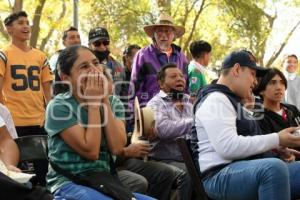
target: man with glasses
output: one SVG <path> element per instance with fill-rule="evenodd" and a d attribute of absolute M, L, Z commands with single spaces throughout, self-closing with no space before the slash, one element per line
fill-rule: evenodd
<path fill-rule="evenodd" d="M 122 65 L 111 56 L 110 55 L 109 44 L 110 46 L 110 37 L 108 33 L 107 29 L 106 29 L 102 27 L 98 27 L 90 30 L 89 35 L 89 45 L 90 47 L 94 52 L 97 58 L 99 59 L 100 63 L 104 64 L 110 72 L 113 78 L 114 82 L 119 81 L 121 80 L 120 76 L 123 69 Z M 116 94 L 118 94 L 118 91 L 115 91 Z"/>
<path fill-rule="evenodd" d="M 187 68 L 188 62 L 180 47 L 172 43 L 174 40 L 181 37 L 185 32 L 185 28 L 181 26 L 174 25 L 171 17 L 165 14 L 161 14 L 157 20 L 156 24 L 145 26 L 144 30 L 148 36 L 152 39 L 152 44 L 142 49 L 137 53 L 133 62 L 132 68 L 131 81 L 131 87 L 128 92 L 136 94 L 132 96 L 137 96 L 141 106 L 145 106 L 152 97 L 160 91 L 159 86 L 156 80 L 156 75 L 160 68 L 164 65 L 168 63 L 175 63 L 185 76 L 187 79 Z M 133 107 L 134 97 L 130 101 L 130 106 Z"/>

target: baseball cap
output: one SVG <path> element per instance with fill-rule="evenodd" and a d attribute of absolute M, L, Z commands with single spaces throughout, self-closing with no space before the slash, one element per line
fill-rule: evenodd
<path fill-rule="evenodd" d="M 89 31 L 89 43 L 92 43 L 96 41 L 101 40 L 110 41 L 109 35 L 107 29 L 106 29 L 102 27 L 96 27 L 98 28 L 94 28 Z"/>
<path fill-rule="evenodd" d="M 226 56 L 222 64 L 222 65 L 221 69 L 225 69 L 233 67 L 237 62 L 240 66 L 245 66 L 256 70 L 256 76 L 260 77 L 265 75 L 265 74 L 268 70 L 268 69 L 258 66 L 257 66 L 255 57 L 253 55 L 250 51 L 244 50 L 238 50 L 240 51 L 235 51 L 231 52 L 228 56 Z"/>

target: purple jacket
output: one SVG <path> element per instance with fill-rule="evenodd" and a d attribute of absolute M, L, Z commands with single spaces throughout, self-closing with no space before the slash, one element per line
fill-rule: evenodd
<path fill-rule="evenodd" d="M 166 64 L 172 62 L 177 64 L 177 65 L 182 71 L 187 81 L 187 71 L 188 61 L 184 54 L 181 52 L 181 48 L 173 44 L 172 45 L 173 50 L 171 55 L 169 59 L 165 53 L 163 53 L 152 44 L 140 50 L 136 55 L 133 62 L 129 92 L 130 97 L 131 96 L 130 104 L 131 110 L 133 107 L 134 97 L 137 96 L 141 107 L 144 107 L 150 99 L 160 91 L 159 86 L 157 82 L 156 75 L 160 68 Z"/>

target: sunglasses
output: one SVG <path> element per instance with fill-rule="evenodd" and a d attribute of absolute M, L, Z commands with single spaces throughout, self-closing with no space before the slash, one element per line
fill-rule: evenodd
<path fill-rule="evenodd" d="M 110 41 L 97 41 L 92 44 L 96 47 L 102 46 L 101 45 L 102 43 L 104 46 L 108 46 L 110 43 Z"/>

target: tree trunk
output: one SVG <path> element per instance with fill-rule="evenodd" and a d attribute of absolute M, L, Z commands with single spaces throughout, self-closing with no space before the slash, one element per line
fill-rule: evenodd
<path fill-rule="evenodd" d="M 4 38 L 8 41 L 9 39 L 9 35 L 7 33 L 5 28 L 3 24 L 4 24 L 0 18 L 0 31 Z"/>
<path fill-rule="evenodd" d="M 284 40 L 277 51 L 275 53 L 274 51 L 271 57 L 267 62 L 266 66 L 268 67 L 272 65 L 274 61 L 275 61 L 282 51 L 286 45 L 288 41 L 294 32 L 300 24 L 300 21 L 298 21 L 296 25 L 293 27 Z"/>
<path fill-rule="evenodd" d="M 47 0 L 41 0 L 39 5 L 36 8 L 33 20 L 33 24 L 32 31 L 31 35 L 30 44 L 32 47 L 36 47 L 39 35 L 40 29 L 40 23 L 42 11 L 45 4 L 45 1 Z"/>
<path fill-rule="evenodd" d="M 187 24 L 188 17 L 190 13 L 194 8 L 195 4 L 200 0 L 194 0 L 194 1 L 189 8 L 189 1 L 191 0 L 186 0 L 185 3 L 185 7 L 184 5 L 185 9 L 184 7 L 185 11 L 183 18 L 182 16 L 181 26 L 186 27 L 186 22 Z M 182 46 L 183 41 L 183 37 L 182 36 L 179 40 L 179 46 Z M 203 6 L 203 1 L 202 4 Z"/>
<path fill-rule="evenodd" d="M 23 0 L 15 0 L 13 8 L 13 12 L 15 12 L 22 11 L 23 5 Z"/>
<path fill-rule="evenodd" d="M 49 40 L 49 39 L 52 35 L 54 31 L 56 23 L 53 23 L 53 25 L 45 38 L 43 38 L 39 49 L 42 51 L 44 51 L 44 49 L 46 45 Z M 57 21 L 58 24 L 64 17 L 66 13 L 66 5 L 65 0 L 63 0 L 62 9 L 61 13 Z"/>
<path fill-rule="evenodd" d="M 187 48 L 189 43 L 192 39 L 197 23 L 201 13 L 202 13 L 204 6 L 206 0 L 202 0 L 201 6 L 200 7 L 196 14 L 195 18 L 194 19 L 192 28 L 189 34 L 188 38 L 185 43 L 182 49 L 182 51 L 184 51 L 185 52 Z"/>

